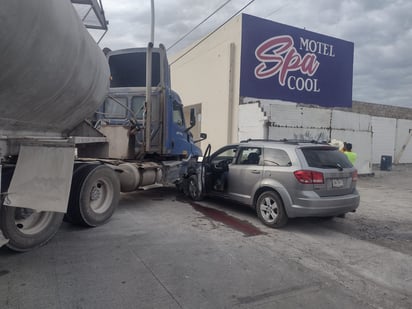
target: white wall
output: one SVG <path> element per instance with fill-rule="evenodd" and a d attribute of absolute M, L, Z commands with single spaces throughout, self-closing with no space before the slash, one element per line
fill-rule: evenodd
<path fill-rule="evenodd" d="M 329 140 L 329 133 L 327 129 L 330 125 L 330 111 L 325 109 L 315 109 L 293 103 L 282 103 L 277 101 L 273 104 L 266 100 L 262 105 L 264 108 L 268 116 L 269 125 L 268 134 L 271 139 L 300 139 L 321 141 L 325 141 Z"/>
<path fill-rule="evenodd" d="M 397 120 L 393 118 L 376 117 L 372 117 L 373 144 L 373 164 L 380 164 L 382 155 L 394 157 L 395 150 L 396 128 Z"/>
<path fill-rule="evenodd" d="M 411 138 L 412 130 L 412 120 L 397 119 L 396 141 L 395 154 L 395 158 L 394 163 L 412 163 L 412 136 Z M 399 162 L 395 161 L 399 160 Z"/>
<path fill-rule="evenodd" d="M 357 159 L 354 166 L 358 169 L 359 174 L 367 174 L 372 172 L 372 123 L 371 125 L 372 117 L 367 115 L 336 110 L 331 110 L 332 115 L 331 128 L 331 139 L 335 139 L 343 141 L 350 142 L 353 146 L 353 151 L 357 153 Z"/>
<path fill-rule="evenodd" d="M 261 107 L 259 102 L 255 101 L 252 103 L 239 105 L 239 126 L 238 137 L 239 141 L 246 140 L 250 138 L 255 139 L 261 139 L 266 138 L 265 131 L 265 126 L 267 119 L 265 113 Z"/>

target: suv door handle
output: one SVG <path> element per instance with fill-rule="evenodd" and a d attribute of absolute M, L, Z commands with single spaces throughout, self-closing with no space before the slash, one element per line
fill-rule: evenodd
<path fill-rule="evenodd" d="M 260 174 L 260 171 L 258 170 L 254 170 L 250 173 L 256 174 Z"/>

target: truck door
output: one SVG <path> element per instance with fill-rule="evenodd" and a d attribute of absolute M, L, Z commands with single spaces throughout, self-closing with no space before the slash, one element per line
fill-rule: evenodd
<path fill-rule="evenodd" d="M 191 151 L 191 144 L 189 143 L 188 132 L 186 129 L 183 112 L 182 104 L 175 99 L 173 99 L 172 104 L 171 115 L 168 127 L 168 131 L 165 133 L 168 137 L 166 140 L 168 154 L 179 155 L 188 155 Z"/>

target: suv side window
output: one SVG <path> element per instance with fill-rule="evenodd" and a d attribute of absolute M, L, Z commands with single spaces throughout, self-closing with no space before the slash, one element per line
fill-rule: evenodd
<path fill-rule="evenodd" d="M 235 148 L 230 148 L 216 155 L 211 162 L 213 163 L 211 164 L 215 164 L 222 161 L 228 161 L 226 162 L 232 161 L 236 154 L 237 149 Z"/>
<path fill-rule="evenodd" d="M 244 148 L 240 148 L 239 150 L 239 154 L 237 158 L 237 164 L 246 165 L 259 165 L 262 153 L 261 148 L 253 147 L 246 147 Z"/>
<path fill-rule="evenodd" d="M 265 166 L 291 166 L 292 164 L 288 154 L 283 150 L 280 149 L 266 148 L 264 150 L 264 162 L 263 162 Z"/>
<path fill-rule="evenodd" d="M 348 159 L 345 154 L 334 148 L 325 148 L 327 147 L 319 148 L 314 147 L 310 148 L 303 148 L 302 151 L 306 159 L 308 166 L 312 167 L 323 168 L 335 168 L 338 166 L 344 168 L 352 167 L 352 165 Z"/>

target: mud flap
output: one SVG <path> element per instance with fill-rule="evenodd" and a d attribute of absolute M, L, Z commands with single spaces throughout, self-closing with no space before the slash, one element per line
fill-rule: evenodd
<path fill-rule="evenodd" d="M 36 146 L 21 145 L 19 155 L 15 170 L 7 194 L 4 201 L 4 205 L 8 206 L 28 208 L 40 211 L 66 212 L 67 208 L 72 176 L 75 150 L 73 146 L 61 145 L 34 145 Z"/>

